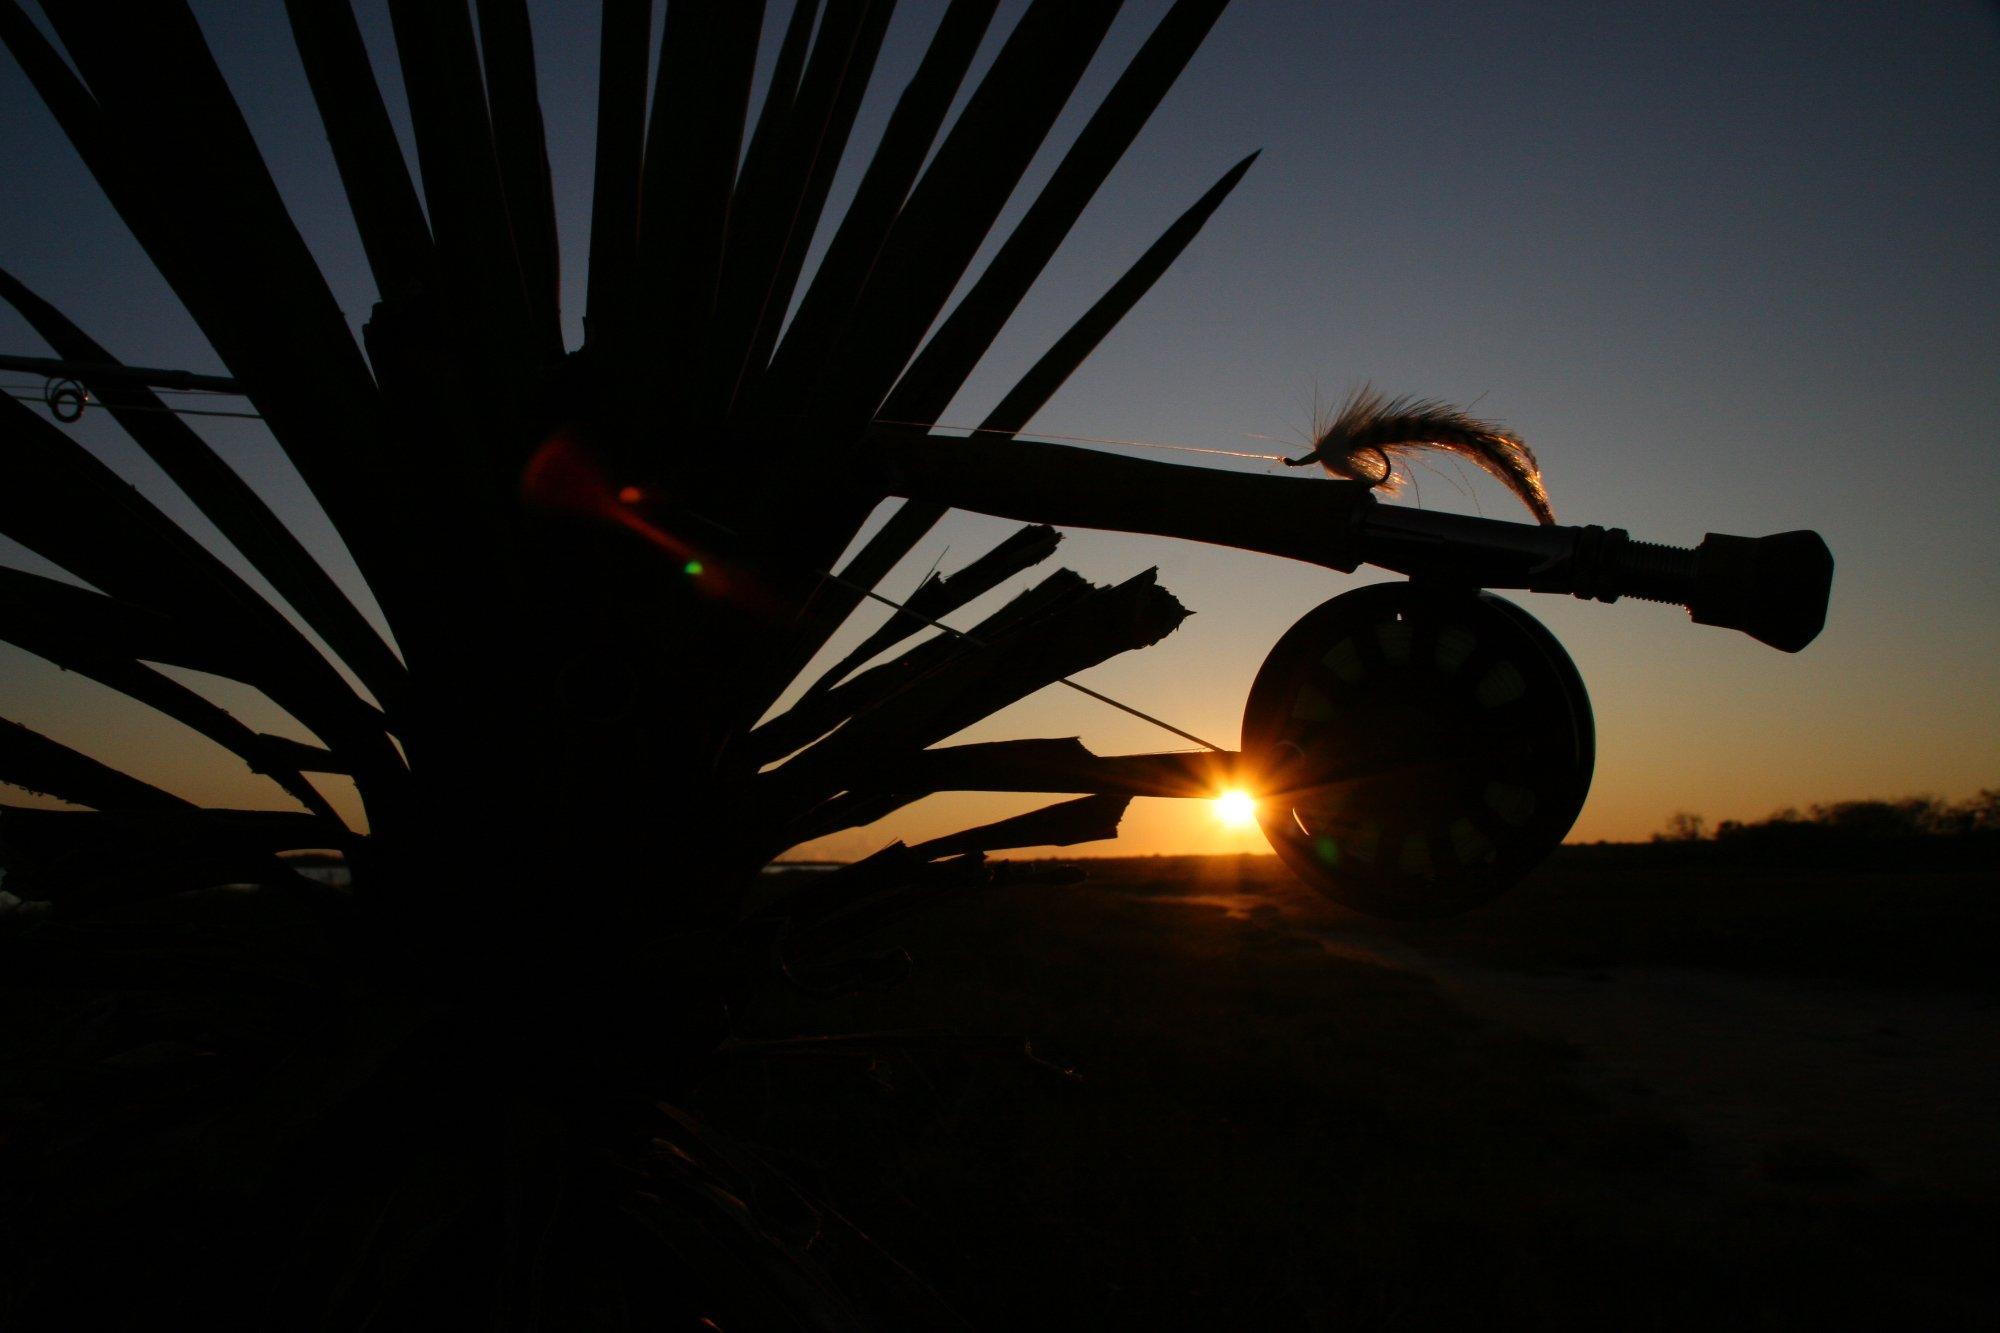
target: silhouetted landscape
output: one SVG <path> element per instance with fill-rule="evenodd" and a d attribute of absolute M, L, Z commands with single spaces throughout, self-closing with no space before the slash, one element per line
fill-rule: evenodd
<path fill-rule="evenodd" d="M 889 1328 L 958 1318 L 975 1326 L 1509 1327 L 1889 1325 L 1990 1328 L 2000 1300 L 1987 1260 L 2000 1213 L 1999 1078 L 2000 978 L 1989 962 L 2000 914 L 1991 830 L 1929 837 L 1927 857 L 1836 870 L 1732 855 L 1731 839 L 1565 847 L 1515 891 L 1479 911 L 1441 921 L 1396 923 L 1359 916 L 1304 890 L 1274 856 L 1129 858 L 999 864 L 995 886 L 944 899 L 885 934 L 915 965 L 902 983 L 839 998 L 766 988 L 688 1105 L 767 1171 L 758 1215 L 827 1267 L 868 1323 Z M 12 1167 L 31 1162 L 76 1112 L 21 1079 L 60 1051 L 91 1061 L 90 1114 L 119 1116 L 112 1090 L 179 1070 L 177 1097 L 199 1096 L 203 1078 L 170 1043 L 131 1043 L 146 1006 L 71 992 L 4 1027 Z M 60 1206 L 17 1171 L 2 1215 L 23 1224 Z M 1898 839 L 1847 838 L 1846 860 L 1887 861 Z M 791 1187 L 816 1207 L 786 1208 Z"/>
<path fill-rule="evenodd" d="M 1942 841 L 1928 867 L 1831 870 L 1730 861 L 1711 843 L 1566 847 L 1518 889 L 1482 910 L 1440 922 L 1382 923 L 1306 893 L 1271 856 L 1092 860 L 1081 884 L 1015 884 L 945 903 L 896 933 L 917 961 L 910 983 L 884 994 L 818 1003 L 775 992 L 744 1026 L 771 1035 L 823 1030 L 883 1033 L 868 1047 L 746 1059 L 699 1091 L 697 1107 L 775 1154 L 978 1326 L 1479 1327 L 1991 1327 L 2000 1301 L 1987 1259 L 1999 1220 L 2000 984 L 1990 962 L 2000 898 L 1990 836 Z"/>

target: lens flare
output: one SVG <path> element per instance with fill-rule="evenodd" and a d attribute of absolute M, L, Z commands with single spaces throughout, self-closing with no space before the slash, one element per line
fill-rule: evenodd
<path fill-rule="evenodd" d="M 1213 800 L 1216 816 L 1221 823 L 1230 828 L 1247 828 L 1256 823 L 1256 801 L 1248 794 L 1240 790 L 1230 790 L 1222 793 Z"/>

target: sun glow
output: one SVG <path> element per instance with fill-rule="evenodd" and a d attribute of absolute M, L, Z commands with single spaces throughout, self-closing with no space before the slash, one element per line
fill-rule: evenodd
<path fill-rule="evenodd" d="M 1231 828 L 1248 828 L 1256 823 L 1256 802 L 1250 795 L 1240 790 L 1229 790 L 1218 795 L 1213 802 L 1217 819 L 1225 826 Z"/>

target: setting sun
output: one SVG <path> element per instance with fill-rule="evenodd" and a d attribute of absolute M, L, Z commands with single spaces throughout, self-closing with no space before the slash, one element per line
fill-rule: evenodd
<path fill-rule="evenodd" d="M 1242 790 L 1232 790 L 1221 793 L 1213 800 L 1217 819 L 1226 826 L 1233 828 L 1246 828 L 1254 825 L 1256 820 L 1256 801 Z"/>

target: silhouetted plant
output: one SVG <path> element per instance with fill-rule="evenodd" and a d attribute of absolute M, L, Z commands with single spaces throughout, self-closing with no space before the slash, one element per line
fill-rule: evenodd
<path fill-rule="evenodd" d="M 760 4 L 672 0 L 648 111 L 649 3 L 606 0 L 584 345 L 563 346 L 552 194 L 524 4 L 391 3 L 422 188 L 407 168 L 353 16 L 342 0 L 287 0 L 295 38 L 380 295 L 357 345 L 185 6 L 50 5 L 61 52 L 8 0 L 0 35 L 343 538 L 395 638 L 386 642 L 259 496 L 94 337 L 7 274 L 3 294 L 62 358 L 100 366 L 83 384 L 283 600 L 290 617 L 45 418 L 0 399 L 0 529 L 90 586 L 0 570 L 0 637 L 142 701 L 225 747 L 295 801 L 295 812 L 203 810 L 11 722 L 0 730 L 0 778 L 85 808 L 4 812 L 9 896 L 0 953 L 10 1000 L 12 1277 L 1 1306 L 18 1325 L 505 1326 L 820 1326 L 855 1317 L 842 1289 L 877 1273 L 864 1243 L 767 1167 L 677 1111 L 753 987 L 777 981 L 837 989 L 895 966 L 867 953 L 868 930 L 924 896 L 983 882 L 985 851 L 1110 836 L 1128 797 L 1099 791 L 1088 752 L 974 747 L 925 776 L 906 767 L 936 742 L 1070 672 L 1160 639 L 1186 614 L 1147 574 L 1107 589 L 1060 570 L 959 638 L 933 635 L 862 671 L 926 624 L 901 616 L 762 726 L 759 720 L 874 585 L 980 477 L 924 491 L 904 465 L 929 422 L 948 404 L 1220 12 L 1221 0 L 1181 0 L 1160 23 L 961 300 L 948 300 L 1076 86 L 1118 6 L 1098 0 L 1037 0 L 949 122 L 995 4 L 953 0 L 839 219 L 826 203 L 891 16 L 884 0 L 797 4 L 753 115 Z M 793 900 L 750 901 L 758 870 L 785 849 L 1026 756 L 1081 800 L 869 859 Z M 1196 201 L 987 414 L 979 458 L 1003 447 L 1179 253 L 1250 165 L 1246 158 Z M 925 588 L 914 609 L 941 617 L 1051 554 L 1056 534 L 1038 526 Z M 318 738 L 308 745 L 257 733 L 153 665 L 187 667 L 256 686 Z M 350 776 L 368 815 L 366 835 L 347 830 L 307 776 Z M 826 572 L 881 500 L 913 494 L 835 581 Z M 352 887 L 323 887 L 278 854 L 339 848 Z M 1000 487 L 1060 493 L 1064 455 L 1044 451 Z"/>

